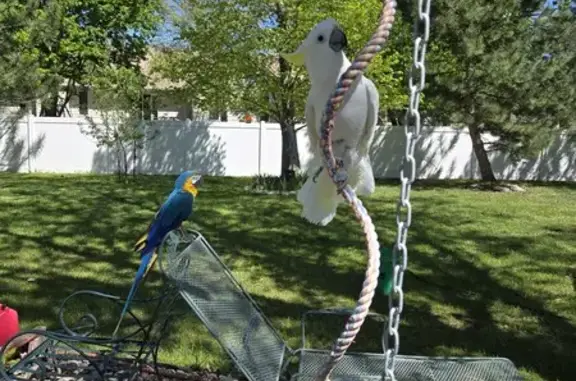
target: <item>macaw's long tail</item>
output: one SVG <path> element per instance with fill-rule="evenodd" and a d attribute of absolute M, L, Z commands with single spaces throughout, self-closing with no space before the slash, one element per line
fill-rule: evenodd
<path fill-rule="evenodd" d="M 150 226 L 147 231 L 137 240 L 133 247 L 136 252 L 145 253 L 149 251 L 149 249 L 147 246 L 150 244 L 149 237 Z M 153 267 L 157 258 L 157 254 L 155 250 L 152 257 L 149 261 L 149 263 L 145 270 L 142 279 L 143 280 L 145 279 L 149 272 Z M 142 253 L 142 257 L 145 255 Z"/>
<path fill-rule="evenodd" d="M 125 302 L 119 319 L 116 327 L 112 335 L 113 338 L 115 338 L 120 326 L 122 321 L 141 282 L 148 273 L 153 266 L 157 258 L 157 255 L 155 251 L 151 252 L 143 253 L 141 257 L 141 262 L 136 274 L 130 290 Z"/>
<path fill-rule="evenodd" d="M 137 251 L 141 252 L 145 247 L 148 241 L 148 235 L 150 227 L 149 227 L 145 233 L 137 240 L 133 247 L 134 250 Z"/>

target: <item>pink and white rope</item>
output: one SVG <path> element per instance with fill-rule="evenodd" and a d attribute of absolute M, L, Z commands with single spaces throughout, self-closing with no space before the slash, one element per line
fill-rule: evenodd
<path fill-rule="evenodd" d="M 354 191 L 347 183 L 347 176 L 346 171 L 341 162 L 336 160 L 333 153 L 331 135 L 334 128 L 334 120 L 335 114 L 346 93 L 357 78 L 361 76 L 373 58 L 382 48 L 388 38 L 395 18 L 396 4 L 395 0 L 384 0 L 377 28 L 369 41 L 356 57 L 346 72 L 342 75 L 332 96 L 326 105 L 324 122 L 321 131 L 320 146 L 324 155 L 324 166 L 338 190 L 350 205 L 365 234 L 368 256 L 367 267 L 361 292 L 355 308 L 348 320 L 343 331 L 334 344 L 329 359 L 315 379 L 317 381 L 328 381 L 331 373 L 335 366 L 343 357 L 355 338 L 364 322 L 372 302 L 378 282 L 380 262 L 380 250 L 375 227 L 367 211 L 357 197 Z"/>

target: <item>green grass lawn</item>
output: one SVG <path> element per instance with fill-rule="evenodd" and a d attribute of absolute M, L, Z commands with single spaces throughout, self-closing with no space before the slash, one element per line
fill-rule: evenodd
<path fill-rule="evenodd" d="M 576 187 L 560 184 L 545 186 L 527 185 L 527 193 L 492 193 L 469 190 L 461 183 L 417 185 L 413 191 L 413 223 L 409 235 L 409 271 L 405 279 L 405 308 L 401 328 L 401 351 L 405 354 L 506 356 L 516 363 L 528 380 L 569 381 L 576 379 L 576 306 L 574 280 L 576 273 Z M 172 187 L 175 176 L 141 178 L 124 186 L 111 177 L 84 176 L 0 175 L 0 183 L 0 301 L 19 309 L 23 328 L 45 325 L 56 328 L 59 303 L 68 295 L 78 289 L 93 289 L 126 296 L 139 259 L 131 250 L 132 243 L 146 227 L 160 203 Z M 252 195 L 243 190 L 248 179 L 207 178 L 198 198 L 192 223 L 212 244 L 293 348 L 299 345 L 299 315 L 307 309 L 334 306 L 353 306 L 361 286 L 365 264 L 363 238 L 349 208 L 343 204 L 336 219 L 327 227 L 316 227 L 301 220 L 299 207 L 294 195 Z M 229 364 L 222 352 L 192 314 L 176 321 L 162 351 L 161 360 L 179 365 L 221 368 Z M 375 195 L 365 201 L 383 244 L 391 246 L 395 233 L 395 202 L 400 188 L 396 185 L 380 185 Z M 377 348 L 379 328 L 366 323 L 359 343 Z M 157 269 L 141 291 L 150 295 L 162 284 Z M 312 334 L 312 343 L 326 347 L 329 343 L 325 327 Z M 387 300 L 378 294 L 372 309 L 387 314 Z"/>

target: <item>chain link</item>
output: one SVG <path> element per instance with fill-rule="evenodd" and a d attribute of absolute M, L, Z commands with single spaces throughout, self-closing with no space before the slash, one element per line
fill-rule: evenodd
<path fill-rule="evenodd" d="M 385 373 L 387 381 L 397 381 L 394 373 L 395 363 L 395 356 L 399 353 L 400 337 L 399 331 L 400 319 L 404 304 L 404 296 L 403 289 L 404 273 L 407 267 L 408 259 L 407 239 L 408 231 L 412 221 L 412 208 L 410 200 L 411 187 L 416 178 L 417 165 L 414 155 L 415 147 L 421 131 L 421 120 L 419 111 L 420 93 L 424 89 L 426 69 L 425 62 L 426 49 L 430 31 L 430 10 L 431 0 L 418 0 L 418 17 L 416 21 L 413 57 L 413 63 L 410 74 L 409 81 L 410 99 L 405 122 L 405 132 L 406 142 L 405 153 L 400 171 L 401 189 L 396 211 L 397 233 L 396 243 L 393 250 L 393 290 L 389 298 L 388 343 L 385 354 Z"/>

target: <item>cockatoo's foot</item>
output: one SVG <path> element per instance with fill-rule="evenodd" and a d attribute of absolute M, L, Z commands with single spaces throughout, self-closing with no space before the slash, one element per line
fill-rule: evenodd
<path fill-rule="evenodd" d="M 323 166 L 320 166 L 314 174 L 312 178 L 312 181 L 315 183 L 317 183 L 318 176 L 319 176 L 324 168 Z"/>
<path fill-rule="evenodd" d="M 341 159 L 336 158 L 336 167 L 334 171 L 334 180 L 339 183 L 344 183 L 348 180 L 348 176 L 346 171 L 344 168 L 343 160 Z M 324 166 L 320 166 L 317 171 L 316 171 L 312 177 L 312 182 L 317 183 L 318 178 L 321 173 L 324 169 Z"/>

